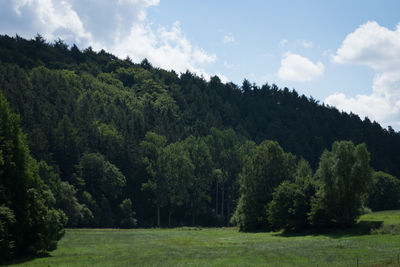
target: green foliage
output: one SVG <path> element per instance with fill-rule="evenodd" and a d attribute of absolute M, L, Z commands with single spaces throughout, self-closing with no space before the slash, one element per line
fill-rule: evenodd
<path fill-rule="evenodd" d="M 140 145 L 143 150 L 143 164 L 145 165 L 146 171 L 148 175 L 148 180 L 142 184 L 143 190 L 150 190 L 153 194 L 153 200 L 154 204 L 157 208 L 157 225 L 160 226 L 160 208 L 167 206 L 167 184 L 165 180 L 162 175 L 162 166 L 161 157 L 164 149 L 166 145 L 166 138 L 157 134 L 153 132 L 147 132 L 145 138 L 140 144 Z"/>
<path fill-rule="evenodd" d="M 73 172 L 74 166 L 78 161 L 80 154 L 80 148 L 79 144 L 80 142 L 78 134 L 70 119 L 67 115 L 64 115 L 57 125 L 56 129 L 54 130 L 55 138 L 54 151 L 56 156 L 56 160 L 63 162 L 62 166 L 63 172 L 64 177 L 70 177 Z"/>
<path fill-rule="evenodd" d="M 372 192 L 370 192 L 367 205 L 374 211 L 385 210 L 391 210 L 400 208 L 400 180 L 392 175 L 382 172 L 373 172 L 373 182 L 374 184 L 372 188 Z"/>
<path fill-rule="evenodd" d="M 183 205 L 189 197 L 189 183 L 193 180 L 194 172 L 194 166 L 190 159 L 189 153 L 185 149 L 183 143 L 177 142 L 178 143 L 173 143 L 165 147 L 160 157 L 162 178 L 165 182 L 166 186 L 166 192 L 165 190 L 169 215 L 168 218 L 168 225 L 171 226 L 171 217 L 175 208 Z"/>
<path fill-rule="evenodd" d="M 304 158 L 300 158 L 300 159 L 297 164 L 297 167 L 295 177 L 298 178 L 309 178 L 313 177 L 313 173 L 312 169 L 310 165 Z"/>
<path fill-rule="evenodd" d="M 191 209 L 192 217 L 192 225 L 195 225 L 196 221 L 196 216 L 200 213 L 205 212 L 207 208 L 207 204 L 211 201 L 211 197 L 208 195 L 212 182 L 212 159 L 209 148 L 205 142 L 202 138 L 197 138 L 193 136 L 190 136 L 183 141 L 184 148 L 187 152 L 194 169 L 189 172 L 193 172 L 188 182 L 187 188 L 188 194 L 188 201 L 190 205 Z"/>
<path fill-rule="evenodd" d="M 283 229 L 290 232 L 298 232 L 306 229 L 310 227 L 308 216 L 311 210 L 311 201 L 315 194 L 316 190 L 316 185 L 314 180 L 310 177 L 306 177 L 304 178 L 296 178 L 295 182 L 285 181 L 280 184 L 274 191 L 272 200 L 268 205 L 267 212 L 268 220 L 274 229 L 278 230 Z"/>
<path fill-rule="evenodd" d="M 131 228 L 137 225 L 137 221 L 135 218 L 135 213 L 132 209 L 132 203 L 131 199 L 127 198 L 128 199 L 124 199 L 119 206 L 120 207 L 121 217 L 120 226 L 123 228 Z"/>
<path fill-rule="evenodd" d="M 56 249 L 57 241 L 65 234 L 63 229 L 67 219 L 64 213 L 55 209 L 55 199 L 50 189 L 44 183 L 39 175 L 38 166 L 37 162 L 32 158 L 25 143 L 25 138 L 19 126 L 19 117 L 11 113 L 4 97 L 0 94 L 0 179 L 0 242 L 1 250 L 0 257 L 0 262 L 8 259 L 25 255 L 34 254 L 40 251 L 47 251 Z"/>
<path fill-rule="evenodd" d="M 12 236 L 12 228 L 14 224 L 15 226 L 16 221 L 15 216 L 12 210 L 4 205 L 1 205 L 0 208 L 0 262 L 5 259 L 9 258 L 10 256 L 13 252 L 15 241 Z"/>
<path fill-rule="evenodd" d="M 239 201 L 240 173 L 245 174 L 246 158 L 252 156 L 255 146 L 265 140 L 276 140 L 286 151 L 305 159 L 298 162 L 298 168 L 292 178 L 271 174 L 271 184 L 275 187 L 284 179 L 312 177 L 312 170 L 317 168 L 320 155 L 327 146 L 337 140 L 351 140 L 355 143 L 365 142 L 371 153 L 371 165 L 377 170 L 383 170 L 400 177 L 400 161 L 397 155 L 400 148 L 400 135 L 391 128 L 384 129 L 378 124 L 318 103 L 315 99 L 300 95 L 294 90 L 267 84 L 258 86 L 245 79 L 242 85 L 223 83 L 216 75 L 208 81 L 189 72 L 179 74 L 154 67 L 146 60 L 138 64 L 127 58 L 122 60 L 102 50 L 96 53 L 91 47 L 81 50 L 75 45 L 69 47 L 61 39 L 49 44 L 39 35 L 30 40 L 17 37 L 0 36 L 0 87 L 12 110 L 21 116 L 21 127 L 27 135 L 26 143 L 35 159 L 45 162 L 54 169 L 50 171 L 43 165 L 38 169 L 50 178 L 44 178 L 55 198 L 55 207 L 64 211 L 69 218 L 68 226 L 120 226 L 123 216 L 119 206 L 127 198 L 135 203 L 132 208 L 139 226 L 155 226 L 162 218 L 164 222 L 173 210 L 172 225 L 228 225 L 234 210 L 243 210 L 249 203 L 243 198 Z M 165 174 L 177 160 L 183 160 L 186 172 L 168 173 L 177 188 L 172 190 Z M 321 189 L 312 203 L 316 208 L 311 212 L 330 219 L 321 203 L 323 194 Z M 262 214 L 260 220 L 265 221 L 266 202 L 259 209 Z M 164 162 L 161 158 L 174 151 L 178 153 Z M 273 189 L 269 188 L 264 201 L 271 200 Z M 0 163 L 5 161 L 6 152 L 0 151 Z M 168 192 L 177 192 L 173 202 Z M 58 182 L 52 184 L 54 174 Z M 0 187 L 0 197 L 5 191 Z M 183 201 L 181 195 L 188 195 Z"/>
<path fill-rule="evenodd" d="M 272 200 L 274 190 L 283 180 L 293 180 L 296 169 L 295 157 L 289 153 L 285 153 L 278 143 L 273 141 L 265 141 L 258 145 L 250 155 L 245 156 L 243 165 L 243 169 L 241 173 L 240 190 L 241 194 L 237 208 L 235 212 L 234 219 L 241 231 L 251 231 L 263 229 L 268 229 L 269 222 L 266 213 L 267 204 Z"/>
<path fill-rule="evenodd" d="M 233 208 L 238 198 L 238 177 L 242 167 L 242 160 L 243 156 L 240 149 L 241 142 L 240 137 L 231 129 L 221 130 L 211 127 L 210 134 L 206 136 L 205 140 L 210 150 L 213 161 L 215 184 L 215 212 L 217 216 L 221 218 L 222 224 L 228 225 L 229 219 L 232 215 Z"/>
<path fill-rule="evenodd" d="M 356 146 L 350 141 L 335 142 L 332 146 L 332 151 L 326 151 L 322 154 L 316 175 L 320 180 L 322 186 L 313 207 L 312 221 L 318 221 L 318 213 L 324 212 L 328 219 L 332 219 L 336 224 L 342 227 L 347 227 L 352 226 L 360 215 L 361 209 L 373 182 L 372 177 L 371 168 L 369 164 L 370 156 L 365 144 L 361 144 Z"/>
<path fill-rule="evenodd" d="M 90 220 L 90 218 L 84 218 L 88 215 L 84 210 L 88 208 L 83 204 L 79 204 L 77 197 L 77 191 L 74 186 L 67 182 L 61 181 L 59 175 L 55 172 L 54 168 L 48 165 L 43 160 L 39 162 L 39 174 L 42 179 L 51 190 L 56 200 L 55 207 L 61 210 L 65 213 L 68 218 L 67 226 L 72 227 L 80 226 L 85 225 L 84 221 Z"/>
<path fill-rule="evenodd" d="M 272 228 L 279 230 L 282 229 L 289 232 L 298 232 L 310 228 L 310 224 L 308 217 L 311 211 L 312 201 L 315 196 L 318 186 L 316 181 L 312 177 L 312 170 L 308 162 L 302 158 L 298 161 L 295 176 L 295 181 L 284 181 L 274 190 L 271 202 L 269 202 L 267 210 L 268 221 L 270 222 Z"/>
<path fill-rule="evenodd" d="M 145 140 L 141 144 L 144 154 L 143 162 L 146 166 L 148 177 L 148 181 L 142 185 L 144 189 L 150 189 L 154 195 L 154 203 L 157 209 L 157 224 L 160 225 L 160 209 L 168 207 L 168 225 L 171 226 L 171 216 L 176 209 L 189 202 L 192 208 L 193 216 L 201 204 L 205 196 L 208 185 L 206 179 L 210 173 L 211 163 L 209 152 L 204 142 L 201 142 L 193 137 L 190 137 L 183 142 L 177 142 L 166 145 L 166 138 L 149 131 L 145 136 Z M 196 161 L 197 169 L 192 162 L 192 157 Z"/>
<path fill-rule="evenodd" d="M 126 185 L 126 178 L 117 167 L 105 159 L 104 156 L 98 153 L 89 153 L 83 155 L 78 166 L 78 172 L 77 176 L 80 176 L 85 183 L 85 187 L 87 191 L 83 192 L 81 199 L 84 204 L 89 208 L 94 217 L 94 221 L 95 225 L 103 227 L 113 227 L 116 223 L 116 211 L 111 207 L 117 207 L 122 197 L 122 190 Z"/>

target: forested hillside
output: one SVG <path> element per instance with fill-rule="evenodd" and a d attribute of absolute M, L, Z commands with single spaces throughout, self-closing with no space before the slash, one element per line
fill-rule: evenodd
<path fill-rule="evenodd" d="M 400 178 L 400 135 L 391 128 L 383 129 L 378 123 L 323 105 L 311 97 L 300 95 L 295 91 L 267 84 L 259 86 L 244 80 L 243 84 L 224 83 L 216 76 L 207 81 L 189 72 L 179 74 L 154 67 L 145 59 L 139 64 L 129 59 L 120 59 L 104 51 L 96 52 L 89 47 L 81 51 L 75 46 L 69 47 L 60 40 L 50 44 L 39 36 L 31 40 L 16 37 L 0 36 L 0 90 L 9 103 L 12 111 L 20 115 L 22 127 L 31 153 L 35 159 L 42 162 L 39 169 L 56 198 L 56 206 L 67 214 L 69 226 L 114 227 L 185 225 L 195 224 L 210 225 L 226 225 L 234 212 L 239 198 L 239 178 L 246 156 L 256 151 L 256 145 L 267 139 L 277 141 L 282 148 L 293 156 L 294 167 L 302 157 L 309 162 L 312 170 L 316 171 L 322 153 L 338 140 L 349 140 L 356 144 L 365 143 L 371 155 L 371 166 L 377 171 L 384 171 Z"/>

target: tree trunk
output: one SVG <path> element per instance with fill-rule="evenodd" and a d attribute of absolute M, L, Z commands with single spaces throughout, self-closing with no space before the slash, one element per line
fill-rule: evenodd
<path fill-rule="evenodd" d="M 218 214 L 218 180 L 216 183 L 216 209 L 215 210 L 217 216 Z"/>
<path fill-rule="evenodd" d="M 171 221 L 172 211 L 170 208 L 168 216 L 168 226 L 171 227 Z"/>
<path fill-rule="evenodd" d="M 157 206 L 157 224 L 159 228 L 160 226 L 160 208 L 161 207 Z"/>
<path fill-rule="evenodd" d="M 220 213 L 224 218 L 224 194 L 225 188 L 225 184 L 223 181 L 222 185 L 221 194 L 221 209 Z M 224 219 L 225 221 L 225 218 Z"/>
<path fill-rule="evenodd" d="M 195 226 L 195 211 L 196 211 L 194 207 L 193 200 L 191 204 L 192 208 L 192 226 Z"/>
<path fill-rule="evenodd" d="M 231 213 L 230 209 L 231 199 L 229 194 L 228 193 L 227 208 L 227 215 L 228 219 L 227 217 L 227 222 L 226 226 L 229 227 L 230 223 L 230 217 L 229 217 Z"/>

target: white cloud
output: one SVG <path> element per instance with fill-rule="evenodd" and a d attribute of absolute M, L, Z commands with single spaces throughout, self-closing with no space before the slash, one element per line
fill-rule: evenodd
<path fill-rule="evenodd" d="M 217 56 L 209 54 L 202 49 L 192 45 L 182 33 L 179 23 L 177 22 L 169 29 L 161 26 L 156 32 L 148 25 L 144 24 L 137 24 L 133 25 L 127 38 L 118 39 L 113 50 L 118 56 L 123 57 L 129 56 L 135 61 L 141 60 L 145 57 L 154 65 L 167 69 L 173 69 L 179 72 L 184 72 L 188 69 L 208 79 L 209 75 L 202 69 L 199 66 L 210 63 L 215 62 Z"/>
<path fill-rule="evenodd" d="M 342 93 L 336 93 L 327 97 L 324 102 L 329 105 L 335 106 L 341 110 L 348 112 L 352 112 L 360 115 L 363 117 L 367 117 L 380 123 L 386 126 L 391 125 L 394 127 L 399 128 L 400 124 L 392 121 L 398 114 L 400 110 L 400 103 L 398 103 L 396 108 L 392 108 L 388 103 L 388 99 L 382 96 L 377 94 L 365 95 L 357 95 L 354 97 L 348 97 Z"/>
<path fill-rule="evenodd" d="M 286 39 L 282 39 L 279 44 L 279 45 L 281 48 L 285 46 L 288 42 L 288 40 Z"/>
<path fill-rule="evenodd" d="M 368 22 L 359 27 L 355 32 L 348 34 L 341 46 L 333 57 L 333 61 L 337 63 L 345 63 L 366 65 L 377 71 L 381 71 L 390 70 L 394 68 L 400 68 L 400 23 L 397 27 L 395 31 L 393 31 L 381 26 L 376 22 Z"/>
<path fill-rule="evenodd" d="M 347 36 L 340 47 L 332 58 L 334 62 L 344 64 L 358 64 L 368 66 L 375 70 L 375 75 L 372 87 L 372 93 L 368 95 L 358 95 L 355 97 L 348 97 L 342 93 L 337 93 L 326 98 L 324 102 L 347 112 L 351 111 L 362 116 L 367 116 L 371 119 L 379 122 L 385 127 L 389 125 L 400 130 L 400 23 L 394 31 L 381 26 L 376 22 L 367 22 L 348 35 Z"/>
<path fill-rule="evenodd" d="M 81 48 L 91 46 L 96 50 L 103 48 L 120 57 L 128 56 L 137 62 L 147 58 L 155 66 L 178 71 L 184 73 L 187 69 L 199 75 L 203 75 L 206 79 L 210 76 L 203 70 L 204 66 L 216 61 L 216 55 L 209 53 L 194 45 L 184 36 L 178 21 L 170 27 L 154 26 L 147 19 L 147 8 L 159 5 L 159 0 L 120 0 L 116 1 L 102 0 L 9 0 L 6 6 L 0 13 L 13 18 L 4 24 L 0 16 L 0 29 L 12 29 L 11 35 L 18 34 L 24 37 L 30 38 L 40 32 L 46 39 L 51 41 L 60 38 L 70 44 L 75 43 Z"/>
<path fill-rule="evenodd" d="M 215 75 L 218 76 L 221 81 L 221 82 L 225 84 L 229 82 L 229 80 L 225 75 L 218 73 Z"/>
<path fill-rule="evenodd" d="M 20 17 L 26 16 L 28 12 L 28 17 L 35 17 L 35 21 L 29 22 L 34 24 L 40 33 L 47 39 L 53 40 L 57 38 L 69 39 L 77 43 L 87 42 L 92 43 L 93 41 L 91 33 L 85 30 L 84 26 L 77 13 L 73 9 L 70 3 L 66 1 L 38 0 L 14 0 L 14 9 L 17 15 Z"/>
<path fill-rule="evenodd" d="M 299 82 L 303 82 L 310 81 L 324 74 L 324 65 L 320 62 L 314 63 L 307 58 L 290 52 L 287 52 L 281 62 L 280 70 L 279 68 L 278 72 L 278 76 L 281 80 L 285 80 Z"/>
<path fill-rule="evenodd" d="M 230 43 L 234 43 L 235 41 L 235 40 L 234 36 L 230 33 L 230 34 L 225 35 L 223 39 L 223 43 L 225 44 Z"/>
<path fill-rule="evenodd" d="M 297 40 L 296 43 L 304 47 L 305 48 L 312 48 L 313 46 L 313 45 L 312 41 L 308 40 Z"/>

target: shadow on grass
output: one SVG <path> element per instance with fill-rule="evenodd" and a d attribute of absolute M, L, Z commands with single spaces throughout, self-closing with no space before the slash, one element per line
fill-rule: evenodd
<path fill-rule="evenodd" d="M 366 235 L 371 234 L 372 231 L 381 228 L 383 224 L 383 221 L 361 221 L 350 228 L 337 228 L 315 229 L 311 230 L 311 229 L 300 232 L 293 232 L 285 231 L 275 234 L 277 236 L 284 237 L 305 236 L 309 235 L 318 236 L 327 236 L 331 238 L 339 238 L 353 236 Z"/>
<path fill-rule="evenodd" d="M 16 264 L 20 264 L 31 261 L 38 258 L 44 258 L 53 257 L 48 253 L 50 252 L 40 252 L 35 255 L 24 257 L 19 259 L 15 259 L 2 263 L 5 265 L 0 264 L 0 266 L 8 266 Z"/>

